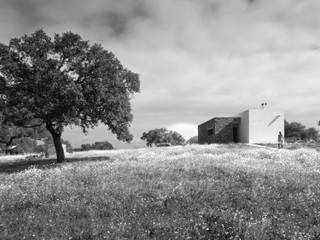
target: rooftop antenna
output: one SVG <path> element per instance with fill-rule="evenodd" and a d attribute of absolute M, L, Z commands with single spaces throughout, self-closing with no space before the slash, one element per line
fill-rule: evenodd
<path fill-rule="evenodd" d="M 261 109 L 265 109 L 267 106 L 268 105 L 267 102 L 265 102 L 261 104 Z"/>

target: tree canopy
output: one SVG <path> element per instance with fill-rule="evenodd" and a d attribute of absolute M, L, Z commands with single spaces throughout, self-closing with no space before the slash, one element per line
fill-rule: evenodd
<path fill-rule="evenodd" d="M 179 133 L 174 131 L 170 131 L 165 128 L 160 128 L 158 129 L 154 129 L 147 132 L 144 132 L 141 138 L 141 139 L 146 141 L 146 145 L 149 146 L 156 145 L 154 146 L 159 146 L 163 144 L 177 145 L 181 145 L 185 144 L 185 140 Z"/>
<path fill-rule="evenodd" d="M 285 121 L 285 135 L 286 139 L 291 139 L 289 138 L 304 140 L 312 140 L 317 141 L 319 138 L 319 132 L 314 128 L 307 128 L 302 124 L 298 122 L 291 122 Z"/>
<path fill-rule="evenodd" d="M 84 132 L 102 123 L 108 126 L 118 139 L 129 142 L 133 139 L 128 130 L 132 119 L 130 99 L 134 93 L 139 92 L 140 86 L 138 74 L 134 73 L 123 66 L 113 53 L 106 50 L 99 44 L 90 45 L 88 41 L 84 41 L 78 34 L 67 32 L 60 34 L 55 34 L 53 38 L 49 36 L 41 29 L 29 35 L 25 35 L 19 38 L 11 39 L 8 45 L 0 44 L 0 110 L 5 117 L 5 122 L 9 122 L 17 126 L 30 128 L 44 125 L 52 135 L 57 155 L 57 162 L 64 162 L 64 155 L 61 143 L 61 135 L 65 126 L 70 125 L 80 126 Z"/>

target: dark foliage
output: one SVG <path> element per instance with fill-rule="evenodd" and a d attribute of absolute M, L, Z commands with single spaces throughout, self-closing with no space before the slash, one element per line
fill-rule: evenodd
<path fill-rule="evenodd" d="M 185 139 L 178 133 L 174 131 L 170 131 L 165 128 L 161 128 L 159 129 L 154 129 L 147 132 L 144 132 L 141 138 L 141 139 L 146 141 L 146 145 L 149 146 L 155 145 L 156 146 L 164 146 L 164 144 L 177 145 L 181 145 L 185 144 Z"/>
<path fill-rule="evenodd" d="M 82 144 L 81 147 L 81 151 L 94 150 L 108 150 L 113 149 L 113 148 L 112 144 L 107 141 L 104 141 L 100 142 L 96 142 L 93 144 Z"/>
<path fill-rule="evenodd" d="M 84 151 L 91 150 L 91 144 L 82 144 L 81 146 L 81 150 Z"/>
<path fill-rule="evenodd" d="M 309 140 L 318 141 L 319 137 L 319 132 L 314 128 L 305 128 L 307 127 L 302 124 L 297 122 L 291 122 L 285 121 L 285 138 L 289 140 L 291 139 L 298 140 L 311 141 Z"/>

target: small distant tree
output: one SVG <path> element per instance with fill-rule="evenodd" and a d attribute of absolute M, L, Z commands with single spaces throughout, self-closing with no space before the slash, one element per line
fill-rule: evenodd
<path fill-rule="evenodd" d="M 158 146 L 162 144 L 179 145 L 181 145 L 185 144 L 185 139 L 179 133 L 174 131 L 170 131 L 165 128 L 161 128 L 157 129 L 154 129 L 147 132 L 144 132 L 141 138 L 141 139 L 146 141 L 146 145 L 150 147 L 154 145 Z"/>
<path fill-rule="evenodd" d="M 86 151 L 91 150 L 91 144 L 83 144 L 82 143 L 81 148 L 82 151 Z"/>
<path fill-rule="evenodd" d="M 187 142 L 187 144 L 198 144 L 198 136 L 193 136 L 195 137 L 191 137 Z"/>
<path fill-rule="evenodd" d="M 33 128 L 44 125 L 52 136 L 57 156 L 57 162 L 63 162 L 65 158 L 62 146 L 61 136 L 65 126 L 70 125 L 80 126 L 85 134 L 88 128 L 94 128 L 100 123 L 107 125 L 119 140 L 130 142 L 133 137 L 129 132 L 129 126 L 132 120 L 130 100 L 134 93 L 139 92 L 140 84 L 138 75 L 125 68 L 115 56 L 114 54 L 106 50 L 99 44 L 90 45 L 88 41 L 84 41 L 79 35 L 69 32 L 54 35 L 54 38 L 49 37 L 43 30 L 39 30 L 30 35 L 25 35 L 19 38 L 11 39 L 8 45 L 0 44 L 0 110 L 6 117 L 7 121 L 16 126 Z"/>
<path fill-rule="evenodd" d="M 99 142 L 95 142 L 92 146 L 92 149 L 101 150 L 108 150 L 113 149 L 113 148 L 112 144 L 107 141 L 103 141 Z"/>
<path fill-rule="evenodd" d="M 161 129 L 154 129 L 147 132 L 143 132 L 141 139 L 146 141 L 146 145 L 150 147 L 154 144 L 157 144 L 165 140 L 164 139 L 165 133 L 168 131 L 164 128 L 159 128 Z"/>
<path fill-rule="evenodd" d="M 83 144 L 81 145 L 81 149 L 82 151 L 93 150 L 108 150 L 113 149 L 113 148 L 112 144 L 107 141 L 102 141 L 100 142 L 96 142 L 93 144 Z"/>

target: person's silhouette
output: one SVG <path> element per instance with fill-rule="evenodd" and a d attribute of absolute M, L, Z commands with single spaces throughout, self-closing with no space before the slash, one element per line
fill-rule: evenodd
<path fill-rule="evenodd" d="M 278 147 L 279 149 L 283 148 L 283 136 L 281 131 L 279 131 L 278 138 Z"/>

